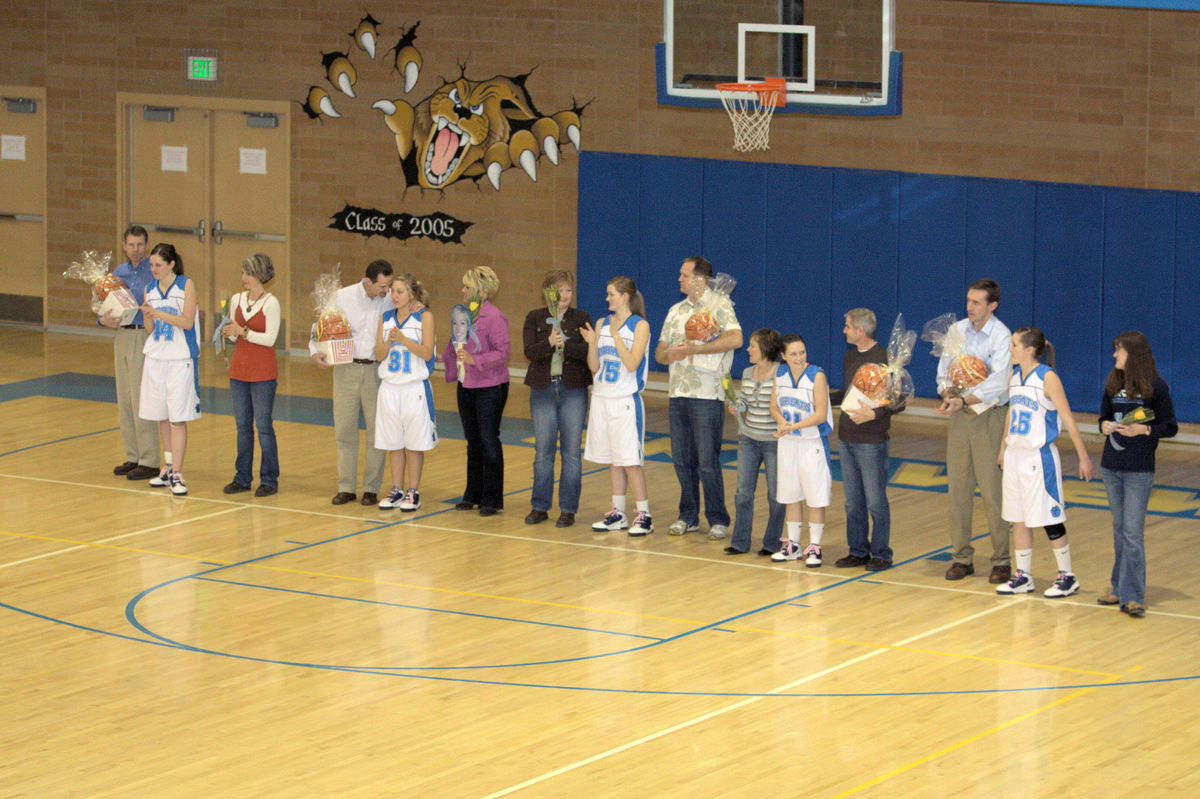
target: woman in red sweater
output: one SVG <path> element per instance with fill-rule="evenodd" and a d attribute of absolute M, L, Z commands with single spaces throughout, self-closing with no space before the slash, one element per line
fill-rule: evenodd
<path fill-rule="evenodd" d="M 237 453 L 234 479 L 222 489 L 227 495 L 249 490 L 251 486 L 254 454 L 254 426 L 257 425 L 261 450 L 260 483 L 254 495 L 261 497 L 275 494 L 278 489 L 279 466 L 277 445 L 272 416 L 278 373 L 275 350 L 281 315 L 280 302 L 264 288 L 274 278 L 274 267 L 268 255 L 256 253 L 242 263 L 242 284 L 245 291 L 230 298 L 231 320 L 222 330 L 223 335 L 236 341 L 230 367 L 230 387 L 237 430 Z"/>

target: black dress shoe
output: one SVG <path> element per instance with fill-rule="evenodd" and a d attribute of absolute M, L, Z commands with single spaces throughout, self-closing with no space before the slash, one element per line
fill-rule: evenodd
<path fill-rule="evenodd" d="M 159 474 L 159 468 L 147 466 L 139 465 L 126 474 L 127 479 L 132 480 L 147 480 Z"/>
<path fill-rule="evenodd" d="M 541 523 L 545 521 L 549 518 L 547 513 L 541 510 L 533 509 L 529 513 L 525 518 L 524 523 L 527 525 L 533 525 Z"/>
<path fill-rule="evenodd" d="M 361 504 L 365 506 L 374 506 L 378 504 L 378 497 L 376 493 L 370 492 L 364 492 L 361 499 Z"/>
<path fill-rule="evenodd" d="M 338 492 L 332 499 L 331 504 L 336 505 L 342 505 L 354 501 L 358 496 L 352 492 Z"/>
<path fill-rule="evenodd" d="M 224 494 L 234 494 L 250 490 L 250 486 L 240 484 L 235 481 L 231 481 L 228 485 L 224 486 L 223 491 Z"/>
<path fill-rule="evenodd" d="M 485 506 L 481 506 L 479 509 L 479 516 L 491 516 L 496 515 L 500 510 L 497 508 Z"/>
<path fill-rule="evenodd" d="M 474 510 L 476 507 L 477 504 L 465 501 L 461 501 L 454 506 L 456 510 L 465 511 Z"/>
<path fill-rule="evenodd" d="M 735 549 L 737 548 L 730 546 L 724 547 L 724 553 L 728 555 L 733 555 L 746 554 L 746 551 Z"/>
<path fill-rule="evenodd" d="M 562 512 L 556 522 L 556 527 L 563 528 L 573 526 L 575 523 L 575 513 L 566 512 Z"/>
<path fill-rule="evenodd" d="M 765 548 L 761 548 L 757 553 L 759 556 L 768 557 L 776 553 Z"/>
<path fill-rule="evenodd" d="M 891 560 L 881 558 L 871 557 L 865 567 L 866 571 L 882 571 L 888 569 L 893 565 Z"/>
<path fill-rule="evenodd" d="M 260 484 L 255 491 L 255 497 L 264 497 L 274 495 L 278 491 L 277 486 L 272 485 Z"/>
<path fill-rule="evenodd" d="M 869 556 L 856 556 L 849 554 L 835 562 L 835 567 L 840 568 L 846 568 L 866 566 L 871 560 Z"/>
<path fill-rule="evenodd" d="M 113 474 L 119 476 L 127 475 L 131 471 L 139 465 L 134 461 L 127 461 L 113 468 Z"/>

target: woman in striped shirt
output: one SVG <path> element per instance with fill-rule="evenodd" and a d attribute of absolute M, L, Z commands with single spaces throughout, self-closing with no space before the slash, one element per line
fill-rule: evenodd
<path fill-rule="evenodd" d="M 756 487 L 760 466 L 765 464 L 769 515 L 759 555 L 768 556 L 779 550 L 786 508 L 775 500 L 777 440 L 773 434 L 778 426 L 770 414 L 772 387 L 782 351 L 782 341 L 779 332 L 768 328 L 760 328 L 751 335 L 747 349 L 751 364 L 743 373 L 737 406 L 729 405 L 729 413 L 742 416 L 739 435 L 737 491 L 735 501 L 735 520 L 730 545 L 723 550 L 730 555 L 743 554 L 750 550 Z"/>

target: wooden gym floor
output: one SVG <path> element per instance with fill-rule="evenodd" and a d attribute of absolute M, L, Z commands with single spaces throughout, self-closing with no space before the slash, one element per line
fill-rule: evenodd
<path fill-rule="evenodd" d="M 0 739 L 0 797 L 904 797 L 1199 796 L 1200 604 L 1192 584 L 1200 523 L 1194 448 L 1164 447 L 1148 529 L 1149 614 L 1139 621 L 1097 604 L 1111 565 L 1110 521 L 1100 485 L 1069 482 L 1071 551 L 1084 590 L 1062 601 L 1040 597 L 1055 570 L 1046 540 L 1035 540 L 1036 595 L 1000 599 L 986 582 L 989 543 L 979 540 L 975 578 L 947 583 L 942 424 L 912 417 L 895 425 L 891 487 L 895 568 L 878 574 L 832 567 L 846 551 L 840 482 L 828 518 L 824 568 L 727 555 L 704 535 L 666 536 L 679 494 L 666 447 L 666 397 L 648 393 L 648 467 L 657 532 L 643 540 L 588 530 L 610 502 L 607 473 L 586 462 L 581 520 L 575 527 L 525 526 L 533 453 L 526 390 L 515 380 L 506 413 L 506 510 L 492 519 L 451 509 L 462 488 L 465 447 L 456 426 L 452 392 L 435 383 L 442 442 L 428 458 L 419 513 L 328 504 L 335 488 L 329 376 L 301 358 L 283 362 L 276 411 L 283 475 L 273 498 L 225 497 L 235 450 L 224 366 L 209 350 L 201 358 L 206 416 L 189 426 L 188 497 L 180 498 L 110 475 L 122 455 L 111 384 L 111 347 L 104 338 L 4 327 L 0 341 L 0 683 L 6 693 Z M 735 485 L 732 451 L 725 475 L 730 509 Z M 760 481 L 757 535 L 766 519 Z"/>

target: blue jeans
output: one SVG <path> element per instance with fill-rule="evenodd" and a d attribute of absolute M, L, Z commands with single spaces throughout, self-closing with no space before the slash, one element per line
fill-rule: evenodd
<path fill-rule="evenodd" d="M 277 442 L 273 426 L 273 407 L 277 384 L 276 380 L 249 382 L 230 378 L 230 389 L 237 432 L 237 451 L 234 482 L 247 487 L 251 485 L 254 459 L 254 427 L 257 426 L 259 443 L 261 449 L 260 484 L 277 487 L 279 474 Z"/>
<path fill-rule="evenodd" d="M 530 505 L 534 510 L 547 511 L 552 507 L 556 449 L 562 453 L 562 465 L 559 489 L 559 506 L 561 511 L 574 514 L 578 511 L 581 488 L 582 466 L 581 452 L 582 432 L 587 413 L 588 391 L 586 387 L 567 389 L 561 381 L 552 383 L 546 388 L 530 388 L 530 409 L 535 435 L 535 459 L 533 467 L 534 478 Z"/>
<path fill-rule="evenodd" d="M 739 445 L 737 461 L 737 492 L 735 498 L 736 519 L 732 530 L 731 547 L 742 552 L 749 551 L 751 544 L 755 495 L 760 466 L 765 466 L 769 515 L 761 547 L 772 552 L 778 551 L 781 544 L 780 539 L 785 519 L 786 507 L 775 500 L 777 452 L 777 440 L 760 441 L 743 436 L 739 436 Z"/>
<path fill-rule="evenodd" d="M 672 397 L 669 401 L 669 416 L 672 457 L 681 490 L 678 518 L 690 524 L 699 524 L 700 496 L 700 485 L 703 485 L 706 517 L 710 526 L 720 525 L 729 526 L 730 519 L 724 500 L 724 485 L 720 457 L 725 411 L 723 402 L 718 400 Z"/>
<path fill-rule="evenodd" d="M 1144 532 L 1144 522 L 1153 483 L 1154 472 L 1119 471 L 1102 468 L 1101 473 L 1113 519 L 1114 564 L 1111 577 L 1112 588 L 1123 606 L 1130 601 L 1144 603 L 1146 578 Z"/>
<path fill-rule="evenodd" d="M 880 443 L 855 443 L 840 441 L 840 460 L 845 500 L 847 538 L 850 556 L 879 558 L 886 561 L 893 560 L 893 552 L 890 546 L 890 508 L 886 492 L 889 470 L 889 445 L 887 441 Z M 873 536 L 869 536 L 868 512 L 874 524 Z"/>

